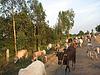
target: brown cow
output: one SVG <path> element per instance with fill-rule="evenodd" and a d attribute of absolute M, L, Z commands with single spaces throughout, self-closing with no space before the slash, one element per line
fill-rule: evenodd
<path fill-rule="evenodd" d="M 39 51 L 41 50 L 34 52 L 34 53 L 36 56 L 37 57 L 41 56 L 46 55 L 46 51 L 45 50 Z"/>
<path fill-rule="evenodd" d="M 25 49 L 21 50 L 19 50 L 16 55 L 14 59 L 14 63 L 15 63 L 20 59 L 25 57 L 26 59 L 28 56 L 28 51 Z"/>
<path fill-rule="evenodd" d="M 46 50 L 45 52 L 45 50 L 39 51 L 41 50 L 34 52 L 33 54 L 32 61 L 37 60 L 39 58 L 37 57 L 42 57 L 44 61 L 42 62 L 47 62 Z"/>
<path fill-rule="evenodd" d="M 66 67 L 65 71 L 67 71 L 68 68 L 70 73 L 70 70 L 69 61 L 72 61 L 72 66 L 75 70 L 76 57 L 76 47 L 75 49 L 73 45 L 70 45 L 67 50 L 65 47 L 64 52 L 58 51 L 57 54 L 58 60 L 58 64 L 62 64 L 62 60 L 63 61 L 63 65 L 66 65 Z"/>
<path fill-rule="evenodd" d="M 68 49 L 64 49 L 63 64 L 64 65 L 66 65 L 66 69 L 65 70 L 66 72 L 68 67 L 69 71 L 70 72 L 69 60 L 70 61 L 72 61 L 72 66 L 75 70 L 76 57 L 76 48 L 72 47 L 74 46 L 69 46 Z"/>

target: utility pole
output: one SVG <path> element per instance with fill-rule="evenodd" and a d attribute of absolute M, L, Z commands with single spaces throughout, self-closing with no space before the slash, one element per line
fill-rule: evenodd
<path fill-rule="evenodd" d="M 14 0 L 12 0 L 12 16 L 13 20 L 12 18 L 13 22 L 13 27 L 14 39 L 14 46 L 15 54 L 17 54 L 17 50 L 16 43 L 16 34 L 15 25 L 14 12 Z"/>

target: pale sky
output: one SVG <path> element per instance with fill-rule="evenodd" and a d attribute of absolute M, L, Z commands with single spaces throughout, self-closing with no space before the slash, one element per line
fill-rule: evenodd
<path fill-rule="evenodd" d="M 39 0 L 39 2 L 41 2 L 45 11 L 47 16 L 46 19 L 47 20 L 49 20 L 49 24 L 50 26 L 54 26 L 57 22 L 58 15 L 59 11 L 63 11 L 67 10 L 71 8 L 74 10 L 75 14 L 75 19 L 74 17 L 75 22 L 74 26 L 71 30 L 70 33 L 77 33 L 81 30 L 85 32 L 88 30 L 91 31 L 91 29 L 94 29 L 99 23 L 100 25 L 100 0 Z"/>

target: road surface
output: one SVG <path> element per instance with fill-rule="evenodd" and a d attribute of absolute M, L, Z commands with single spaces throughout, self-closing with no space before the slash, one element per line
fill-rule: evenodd
<path fill-rule="evenodd" d="M 77 48 L 76 61 L 77 61 L 75 66 L 76 66 L 75 70 L 74 71 L 71 67 L 71 71 L 69 74 L 67 71 L 66 75 L 100 75 L 100 56 L 99 54 L 99 59 L 97 60 L 93 60 L 88 57 L 87 57 L 86 53 L 87 47 L 85 46 L 82 48 Z M 61 65 L 58 65 L 57 62 L 57 58 L 54 54 L 46 65 L 46 67 L 47 75 L 65 75 L 65 70 L 64 72 L 65 66 Z"/>

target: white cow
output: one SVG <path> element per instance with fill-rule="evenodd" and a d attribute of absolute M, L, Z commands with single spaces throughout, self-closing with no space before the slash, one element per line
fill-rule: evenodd
<path fill-rule="evenodd" d="M 30 64 L 30 65 L 23 69 L 20 69 L 18 75 L 46 75 L 45 65 L 43 64 L 44 63 L 38 60 L 35 61 Z"/>
<path fill-rule="evenodd" d="M 98 47 L 97 46 L 95 50 L 97 54 L 100 54 L 100 48 Z"/>
<path fill-rule="evenodd" d="M 47 47 L 47 50 L 50 50 L 52 48 L 52 44 L 50 42 Z"/>
<path fill-rule="evenodd" d="M 82 47 L 83 41 L 80 37 L 79 42 L 79 46 Z"/>
<path fill-rule="evenodd" d="M 16 55 L 14 59 L 14 63 L 15 63 L 20 59 L 24 57 L 27 58 L 28 56 L 28 51 L 25 49 L 26 50 L 22 49 L 24 50 L 19 50 Z"/>

